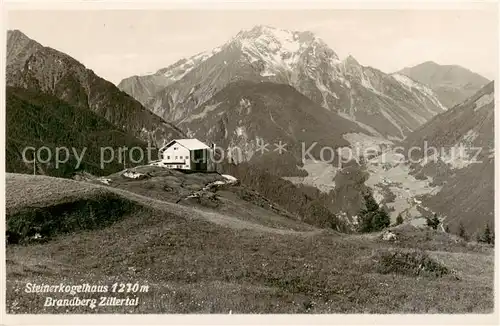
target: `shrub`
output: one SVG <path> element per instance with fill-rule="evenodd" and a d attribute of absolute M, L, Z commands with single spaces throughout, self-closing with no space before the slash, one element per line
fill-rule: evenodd
<path fill-rule="evenodd" d="M 436 214 L 433 214 L 435 215 L 431 218 L 427 217 L 426 219 L 427 223 L 427 227 L 428 226 L 435 230 L 437 229 L 440 223 L 440 221 Z"/>
<path fill-rule="evenodd" d="M 462 222 L 460 222 L 459 227 L 458 235 L 462 238 L 466 240 L 468 240 L 468 236 L 465 230 L 465 228 Z"/>
<path fill-rule="evenodd" d="M 408 251 L 396 250 L 394 251 L 383 251 L 378 253 L 376 259 L 376 271 L 382 274 L 388 274 L 393 273 L 414 276 L 427 276 L 440 277 L 451 272 L 447 267 L 432 259 L 425 251 L 416 250 L 414 251 Z"/>

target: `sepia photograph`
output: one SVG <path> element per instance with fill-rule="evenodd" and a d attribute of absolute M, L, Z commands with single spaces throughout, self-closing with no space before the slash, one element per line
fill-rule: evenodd
<path fill-rule="evenodd" d="M 240 7 L 224 3 L 186 6 L 96 6 L 3 6 L 5 80 L 3 85 L 4 189 L 4 311 L 11 319 L 31 315 L 271 315 L 478 315 L 499 321 L 495 311 L 495 81 L 498 71 L 499 6 L 495 1 L 448 7 L 381 6 L 372 1 L 370 6 L 292 7 Z"/>

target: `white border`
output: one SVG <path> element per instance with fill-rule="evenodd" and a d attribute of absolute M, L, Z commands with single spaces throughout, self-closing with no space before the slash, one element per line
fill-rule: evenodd
<path fill-rule="evenodd" d="M 302 9 L 413 9 L 423 10 L 429 9 L 433 10 L 444 9 L 462 10 L 481 9 L 488 5 L 498 4 L 497 0 L 406 0 L 359 0 L 355 1 L 341 0 L 316 0 L 312 1 L 302 0 L 147 0 L 143 1 L 137 0 L 57 0 L 50 1 L 40 0 L 8 0 L 4 3 L 8 10 L 36 9 L 45 10 L 56 10 L 117 9 L 137 10 L 142 9 L 160 9 L 164 10 L 187 9 L 199 10 L 268 9 L 296 10 Z"/>

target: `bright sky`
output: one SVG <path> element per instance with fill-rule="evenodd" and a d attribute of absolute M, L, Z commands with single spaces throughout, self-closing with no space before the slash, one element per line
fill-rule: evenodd
<path fill-rule="evenodd" d="M 182 58 L 219 46 L 241 30 L 263 24 L 285 29 L 301 31 L 308 30 L 320 36 L 342 59 L 351 53 L 362 65 L 372 66 L 386 72 L 392 72 L 427 61 L 434 61 L 440 64 L 458 64 L 492 79 L 496 76 L 498 55 L 497 51 L 498 33 L 497 10 L 487 10 L 359 10 L 259 11 L 255 10 L 227 11 L 204 10 L 122 11 L 112 10 L 90 11 L 9 11 L 7 28 L 20 30 L 43 45 L 53 47 L 74 57 L 102 77 L 116 84 L 125 77 L 153 72 Z"/>

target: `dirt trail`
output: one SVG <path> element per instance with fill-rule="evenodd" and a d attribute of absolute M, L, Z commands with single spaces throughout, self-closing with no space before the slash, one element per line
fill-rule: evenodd
<path fill-rule="evenodd" d="M 266 232 L 285 235 L 297 235 L 310 236 L 319 234 L 323 232 L 323 230 L 319 229 L 312 231 L 297 231 L 288 229 L 274 228 L 255 223 L 250 222 L 246 221 L 230 216 L 214 212 L 209 212 L 203 211 L 196 209 L 192 209 L 201 214 L 203 218 L 208 219 L 209 221 L 222 226 L 225 226 L 237 229 L 249 229 L 257 231 Z"/>
<path fill-rule="evenodd" d="M 200 209 L 184 206 L 177 204 L 155 199 L 121 189 L 103 186 L 97 186 L 102 187 L 116 193 L 140 204 L 157 209 L 166 211 L 191 219 L 204 219 L 216 224 L 236 229 L 247 229 L 261 232 L 265 232 L 284 235 L 289 234 L 295 235 L 310 236 L 319 234 L 323 232 L 323 230 L 319 229 L 312 231 L 296 231 L 288 229 L 268 227 L 260 224 L 242 220 L 236 217 L 226 215 L 214 212 L 208 212 Z"/>

